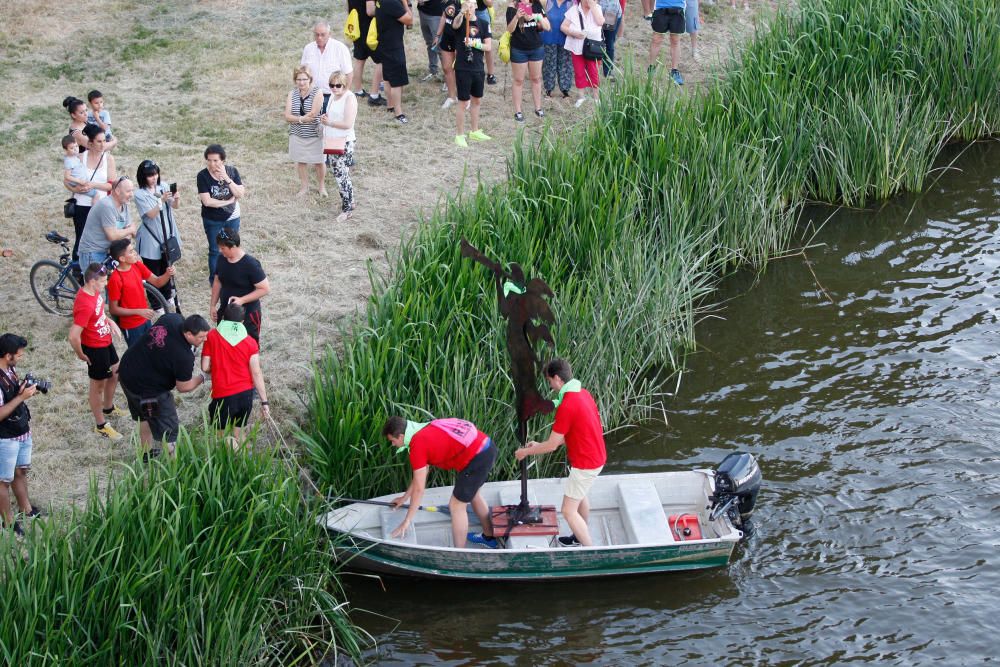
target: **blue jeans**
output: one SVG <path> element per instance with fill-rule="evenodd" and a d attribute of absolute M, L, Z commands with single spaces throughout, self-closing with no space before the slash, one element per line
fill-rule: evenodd
<path fill-rule="evenodd" d="M 240 218 L 236 218 L 224 221 L 214 221 L 203 218 L 203 224 L 208 243 L 208 258 L 209 280 L 210 285 L 214 281 L 215 271 L 219 254 L 219 249 L 215 238 L 224 227 L 232 230 L 238 232 L 240 227 Z"/>
<path fill-rule="evenodd" d="M 122 329 L 122 333 L 128 348 L 130 348 L 141 338 L 143 334 L 150 330 L 153 323 L 147 320 L 143 325 L 130 329 Z"/>
<path fill-rule="evenodd" d="M 103 251 L 99 252 L 79 252 L 79 261 L 81 269 L 81 273 L 85 272 L 91 263 L 104 264 L 108 257 L 108 251 Z"/>
<path fill-rule="evenodd" d="M 0 439 L 0 481 L 10 483 L 14 480 L 15 468 L 30 468 L 31 463 L 32 445 L 33 445 L 30 433 L 25 440 L 5 439 Z"/>
<path fill-rule="evenodd" d="M 606 78 L 609 75 L 613 67 L 615 55 L 615 46 L 622 19 L 620 16 L 614 26 L 614 31 L 604 31 L 603 33 L 605 44 L 606 57 L 603 61 L 603 73 Z"/>

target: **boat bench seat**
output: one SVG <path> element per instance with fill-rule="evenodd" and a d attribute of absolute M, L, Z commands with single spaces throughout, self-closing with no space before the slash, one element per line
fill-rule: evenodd
<path fill-rule="evenodd" d="M 406 515 L 406 510 L 393 511 L 392 509 L 387 508 L 381 510 L 380 517 L 383 539 L 398 541 L 414 545 L 418 544 L 415 532 L 415 522 L 411 522 L 410 526 L 402 536 L 398 538 L 394 538 L 390 537 L 392 532 L 402 523 Z"/>
<path fill-rule="evenodd" d="M 632 480 L 619 482 L 618 487 L 620 514 L 630 541 L 637 544 L 658 543 L 670 543 L 674 541 L 670 533 L 667 517 L 663 509 L 662 502 L 653 484 L 649 481 Z"/>
<path fill-rule="evenodd" d="M 513 535 L 507 538 L 506 543 L 506 549 L 519 550 L 545 548 L 550 548 L 552 537 L 541 535 L 528 536 L 520 535 L 517 536 Z M 501 488 L 499 496 L 501 505 L 515 505 L 520 503 L 520 488 L 511 486 Z M 528 497 L 530 505 L 538 505 L 537 499 L 529 488 Z"/>

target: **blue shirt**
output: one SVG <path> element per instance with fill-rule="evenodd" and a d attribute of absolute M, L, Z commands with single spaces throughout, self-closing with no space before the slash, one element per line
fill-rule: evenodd
<path fill-rule="evenodd" d="M 566 36 L 561 30 L 561 26 L 563 22 L 567 11 L 574 6 L 572 0 L 566 0 L 561 7 L 553 0 L 549 0 L 546 5 L 545 11 L 550 22 L 551 30 L 541 32 L 542 44 L 564 46 L 565 42 Z"/>
<path fill-rule="evenodd" d="M 674 8 L 684 10 L 686 6 L 686 0 L 655 0 L 655 9 Z"/>

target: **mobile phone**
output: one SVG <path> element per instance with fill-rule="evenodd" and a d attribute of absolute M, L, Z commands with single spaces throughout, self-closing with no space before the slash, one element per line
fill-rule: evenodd
<path fill-rule="evenodd" d="M 177 190 L 177 184 L 176 182 L 169 184 L 169 189 L 171 193 L 172 194 L 176 194 Z"/>
<path fill-rule="evenodd" d="M 529 16 L 533 15 L 533 9 L 531 3 L 519 2 L 519 7 L 524 15 Z"/>

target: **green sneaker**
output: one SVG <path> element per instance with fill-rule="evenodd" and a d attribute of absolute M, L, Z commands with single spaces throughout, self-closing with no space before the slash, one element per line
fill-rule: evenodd
<path fill-rule="evenodd" d="M 455 145 L 463 148 L 467 148 L 468 144 L 465 135 L 456 135 L 454 141 Z"/>
<path fill-rule="evenodd" d="M 475 141 L 487 141 L 491 140 L 491 137 L 487 135 L 481 130 L 477 130 L 469 133 L 469 138 Z"/>

